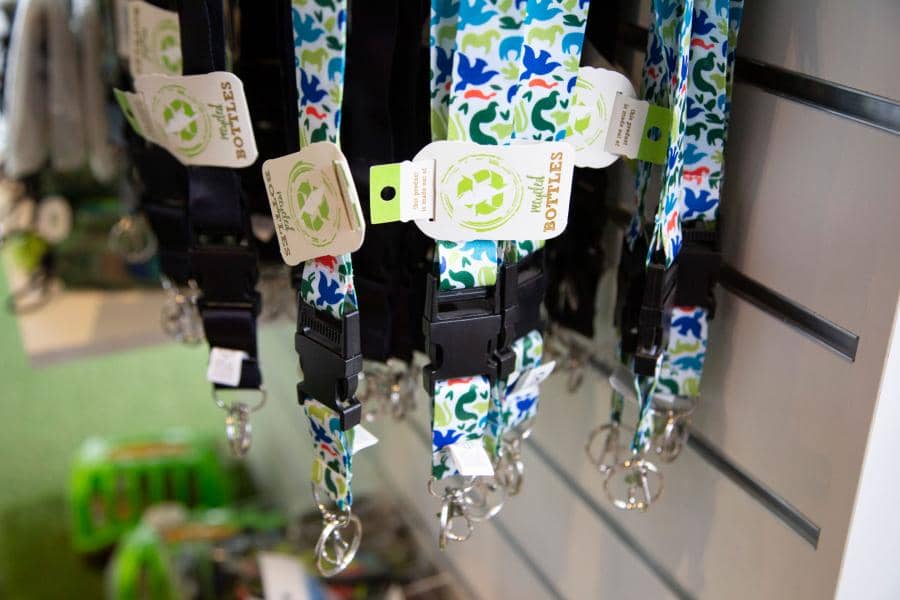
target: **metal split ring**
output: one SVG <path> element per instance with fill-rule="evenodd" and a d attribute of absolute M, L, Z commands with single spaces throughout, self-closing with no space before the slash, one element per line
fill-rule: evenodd
<path fill-rule="evenodd" d="M 235 456 L 242 457 L 249 451 L 252 443 L 252 426 L 250 420 L 250 413 L 258 410 L 264 406 L 267 395 L 265 390 L 262 386 L 256 390 L 261 396 L 254 406 L 240 401 L 229 404 L 220 399 L 218 395 L 219 389 L 213 386 L 212 391 L 213 400 L 218 407 L 226 411 L 225 425 L 227 438 L 232 452 Z"/>
<path fill-rule="evenodd" d="M 316 564 L 318 571 L 325 577 L 331 577 L 343 571 L 353 560 L 359 548 L 362 537 L 362 524 L 358 517 L 351 512 L 349 508 L 337 511 L 330 509 L 320 497 L 318 485 L 311 481 L 312 494 L 316 506 L 322 515 L 323 521 L 323 529 L 319 537 L 315 548 Z M 349 527 L 351 534 L 349 540 L 344 533 Z"/>
<path fill-rule="evenodd" d="M 604 482 L 604 490 L 608 498 L 613 505 L 620 510 L 645 512 L 662 494 L 664 482 L 663 477 L 656 466 L 642 457 L 636 456 L 625 460 L 608 470 Z M 611 483 L 620 479 L 624 485 L 620 491 L 612 489 Z M 617 491 L 623 492 L 620 496 Z"/>
<path fill-rule="evenodd" d="M 148 261 L 156 254 L 158 247 L 157 239 L 145 218 L 140 215 L 124 215 L 111 228 L 108 237 L 108 246 L 112 251 L 121 256 L 128 262 L 132 264 L 140 264 Z"/>

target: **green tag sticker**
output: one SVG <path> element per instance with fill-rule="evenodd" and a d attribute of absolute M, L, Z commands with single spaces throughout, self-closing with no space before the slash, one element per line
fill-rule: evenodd
<path fill-rule="evenodd" d="M 666 164 L 668 147 L 672 123 L 672 111 L 660 106 L 649 104 L 637 156 L 639 160 L 661 165 Z"/>
<path fill-rule="evenodd" d="M 370 217 L 372 225 L 401 221 L 401 177 L 402 163 L 370 166 Z"/>
<path fill-rule="evenodd" d="M 146 137 L 144 133 L 132 106 L 129 96 L 133 96 L 133 94 L 114 88 L 114 95 L 127 121 L 139 136 Z"/>

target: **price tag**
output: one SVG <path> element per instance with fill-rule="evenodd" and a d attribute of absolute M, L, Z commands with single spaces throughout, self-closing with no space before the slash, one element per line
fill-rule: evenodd
<path fill-rule="evenodd" d="M 454 463 L 462 475 L 467 477 L 482 476 L 493 476 L 494 472 L 491 460 L 485 449 L 482 441 L 478 439 L 476 440 L 462 440 L 448 446 L 447 448 Z"/>
<path fill-rule="evenodd" d="M 556 361 L 549 362 L 526 370 L 516 381 L 509 393 L 514 394 L 527 390 L 536 389 L 542 382 L 546 380 L 556 367 Z"/>
<path fill-rule="evenodd" d="M 242 351 L 217 347 L 213 347 L 210 351 L 207 378 L 211 382 L 217 384 L 235 387 L 239 384 L 241 376 L 243 360 L 247 358 L 248 354 Z"/>
<path fill-rule="evenodd" d="M 353 445 L 352 454 L 354 455 L 361 451 L 378 443 L 378 438 L 375 436 L 361 425 L 356 425 L 353 429 Z"/>

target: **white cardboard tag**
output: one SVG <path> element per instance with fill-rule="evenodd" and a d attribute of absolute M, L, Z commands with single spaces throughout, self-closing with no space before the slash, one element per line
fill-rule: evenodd
<path fill-rule="evenodd" d="M 263 587 L 264 599 L 269 600 L 310 600 L 310 594 L 306 578 L 300 563 L 296 558 L 286 554 L 269 552 L 260 552 L 258 560 Z"/>
<path fill-rule="evenodd" d="M 186 76 L 142 75 L 135 79 L 136 94 L 116 90 L 116 97 L 123 109 L 129 122 L 142 137 L 165 148 L 183 164 L 239 168 L 252 165 L 258 154 L 247 104 L 241 80 L 229 72 L 215 72 L 201 75 Z"/>
<path fill-rule="evenodd" d="M 550 361 L 550 362 L 531 368 L 524 372 L 516 381 L 509 393 L 512 394 L 538 387 L 542 382 L 546 380 L 556 367 L 556 361 Z"/>
<path fill-rule="evenodd" d="M 262 168 L 283 261 L 292 266 L 317 257 L 353 252 L 361 246 L 365 235 L 365 224 L 357 193 L 346 159 L 336 145 L 330 142 L 317 142 L 307 146 L 296 153 L 265 161 Z"/>
<path fill-rule="evenodd" d="M 248 357 L 248 353 L 238 350 L 216 347 L 210 349 L 207 379 L 212 383 L 234 387 L 238 385 L 240 381 L 243 360 Z"/>
<path fill-rule="evenodd" d="M 373 166 L 370 172 L 370 205 L 373 224 L 413 218 L 422 232 L 434 239 L 461 241 L 480 239 L 488 240 L 531 239 L 545 240 L 558 236 L 566 228 L 574 165 L 574 150 L 567 142 L 545 142 L 498 146 L 483 146 L 468 142 L 439 141 L 425 146 L 411 163 Z M 433 204 L 433 219 L 428 215 Z M 391 197 L 391 189 L 398 193 Z"/>
<path fill-rule="evenodd" d="M 619 94 L 633 99 L 636 95 L 635 89 L 627 77 L 616 71 L 591 67 L 580 67 L 572 101 L 566 138 L 575 148 L 575 164 L 580 167 L 604 168 L 616 161 L 621 153 L 613 153 L 606 148 L 607 135 L 614 118 L 613 108 Z"/>
<path fill-rule="evenodd" d="M 450 445 L 447 448 L 457 468 L 463 476 L 469 477 L 482 476 L 493 476 L 494 472 L 491 460 L 485 449 L 482 441 L 478 439 L 476 440 L 463 440 Z"/>
<path fill-rule="evenodd" d="M 352 455 L 354 455 L 361 451 L 378 443 L 378 438 L 375 436 L 361 425 L 356 425 L 353 429 L 353 444 Z"/>
<path fill-rule="evenodd" d="M 130 72 L 134 76 L 149 74 L 182 75 L 181 41 L 178 12 L 161 9 L 141 0 L 131 0 L 127 5 L 127 43 Z"/>

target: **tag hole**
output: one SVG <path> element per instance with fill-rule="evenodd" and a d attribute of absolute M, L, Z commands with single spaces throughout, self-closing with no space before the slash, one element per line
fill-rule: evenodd
<path fill-rule="evenodd" d="M 396 189 L 392 186 L 383 187 L 380 194 L 381 199 L 385 201 L 390 201 L 394 199 L 396 195 Z"/>
<path fill-rule="evenodd" d="M 647 135 L 648 139 L 655 142 L 661 138 L 661 131 L 659 127 L 653 126 L 648 130 Z"/>

